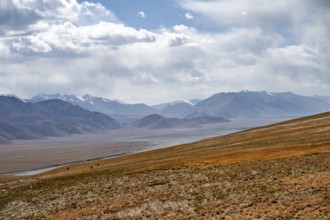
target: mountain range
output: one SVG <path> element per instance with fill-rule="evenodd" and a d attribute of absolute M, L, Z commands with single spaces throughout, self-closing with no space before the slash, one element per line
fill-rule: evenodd
<path fill-rule="evenodd" d="M 330 98 L 325 96 L 315 96 L 311 97 L 298 95 L 290 92 L 277 93 L 245 91 L 240 92 L 219 93 L 203 100 L 176 101 L 150 106 L 142 103 L 138 104 L 128 104 L 121 101 L 87 95 L 80 97 L 72 95 L 51 94 L 53 95 L 40 94 L 30 99 L 22 100 L 12 95 L 0 96 L 0 143 L 7 143 L 14 139 L 32 139 L 50 136 L 59 136 L 84 133 L 96 132 L 128 126 L 130 127 L 155 129 L 196 127 L 204 124 L 225 122 L 229 120 L 243 118 L 280 117 L 297 117 L 330 111 Z"/>
<path fill-rule="evenodd" d="M 279 93 L 244 91 L 240 91 L 242 92 L 218 93 L 198 103 L 191 109 L 184 114 L 184 118 L 190 118 L 206 116 L 220 117 L 229 119 L 234 118 L 249 118 L 272 117 L 277 117 L 290 116 L 288 117 L 302 116 L 329 111 L 330 109 L 330 104 L 323 99 L 325 98 L 301 96 L 290 92 Z"/>
<path fill-rule="evenodd" d="M 59 94 L 60 93 L 52 94 L 46 94 L 42 93 L 35 96 L 30 99 L 26 99 L 25 101 L 35 103 L 42 101 L 50 100 L 55 99 L 59 99 L 81 107 L 88 110 L 103 113 L 115 118 L 120 121 L 124 123 L 129 123 L 134 121 L 142 117 L 153 114 L 160 114 L 163 116 L 171 118 L 180 118 L 197 103 L 202 100 L 198 99 L 186 100 L 180 100 L 149 106 L 143 103 L 132 104 L 128 104 L 124 102 L 117 99 L 112 100 L 105 98 L 101 97 L 97 97 L 87 94 L 81 97 L 75 95 Z"/>
<path fill-rule="evenodd" d="M 189 119 L 199 117 L 217 117 L 230 119 L 231 118 L 246 118 L 296 116 L 303 116 L 328 111 L 330 110 L 330 97 L 322 96 L 302 96 L 290 92 L 274 93 L 263 91 L 259 92 L 253 91 L 243 91 L 239 92 L 219 93 L 203 100 L 193 99 L 195 100 L 180 100 L 149 106 L 143 103 L 135 104 L 128 104 L 118 100 L 112 100 L 105 98 L 88 95 L 81 97 L 73 95 L 49 94 L 40 94 L 32 98 L 24 101 L 35 103 L 46 100 L 59 99 L 88 110 L 103 113 L 122 122 L 130 123 L 143 117 L 153 114 L 158 114 L 168 118 L 174 118 Z"/>
<path fill-rule="evenodd" d="M 79 97 L 74 95 L 58 94 L 43 94 L 43 93 L 26 100 L 28 102 L 36 103 L 42 101 L 50 100 L 55 99 L 59 99 L 81 107 L 90 111 L 99 112 L 103 113 L 110 116 L 122 121 L 123 122 L 131 121 L 144 116 L 158 112 L 157 110 L 147 105 L 142 103 L 136 104 L 127 104 L 119 100 L 111 100 L 106 98 L 100 97 L 96 97 L 89 94 L 84 95 L 83 97 Z"/>
<path fill-rule="evenodd" d="M 90 133 L 120 128 L 120 125 L 118 121 L 104 114 L 96 112 L 92 112 L 64 101 L 57 99 L 50 100 L 33 103 L 25 102 L 15 97 L 10 97 L 0 96 L 0 143 L 7 143 L 11 140 L 16 139 L 32 139 L 41 138 L 49 136 L 64 136 L 72 134 Z"/>

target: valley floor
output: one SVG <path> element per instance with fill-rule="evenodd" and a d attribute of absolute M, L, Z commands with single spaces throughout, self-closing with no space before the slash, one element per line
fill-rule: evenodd
<path fill-rule="evenodd" d="M 264 161 L 245 162 L 205 168 L 195 167 L 185 167 L 147 171 L 135 173 L 109 172 L 90 173 L 82 175 L 41 180 L 36 180 L 28 185 L 12 189 L 9 183 L 1 189 L 0 198 L 0 219 L 159 219 L 330 219 L 330 153 L 323 153 L 304 156 Z"/>
<path fill-rule="evenodd" d="M 201 127 L 182 129 L 122 129 L 110 131 L 106 133 L 76 135 L 68 137 L 46 138 L 48 139 L 36 140 L 13 141 L 13 143 L 0 145 L 0 174 L 18 172 L 21 174 L 30 173 L 30 171 L 37 172 L 35 170 L 47 168 L 58 165 L 62 165 L 94 159 L 98 159 L 115 155 L 128 154 L 147 150 L 160 148 L 199 140 L 205 138 L 222 135 L 239 131 L 253 127 L 275 123 L 281 121 L 287 120 L 287 118 L 261 118 L 257 119 L 242 119 L 224 123 L 205 125 Z"/>

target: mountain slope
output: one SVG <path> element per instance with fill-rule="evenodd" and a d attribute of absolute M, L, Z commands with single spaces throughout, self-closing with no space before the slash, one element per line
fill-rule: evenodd
<path fill-rule="evenodd" d="M 316 98 L 321 99 L 325 101 L 330 104 L 330 96 L 315 96 Z"/>
<path fill-rule="evenodd" d="M 183 123 L 180 119 L 174 118 L 166 118 L 160 115 L 156 114 L 152 114 L 141 119 L 139 119 L 131 124 L 132 125 L 137 128 L 143 128 L 158 129 L 173 128 L 177 128 L 183 125 Z"/>
<path fill-rule="evenodd" d="M 91 112 L 61 100 L 52 100 L 40 102 L 35 104 L 31 103 L 26 103 L 14 97 L 8 97 L 0 96 L 0 120 L 1 124 L 0 129 L 0 136 L 8 141 L 14 139 L 29 139 L 40 138 L 46 136 L 61 136 L 71 134 L 77 134 L 89 132 L 96 132 L 111 129 L 115 129 L 120 127 L 119 123 L 115 120 L 101 113 Z"/>
<path fill-rule="evenodd" d="M 81 107 L 91 111 L 101 112 L 116 118 L 122 122 L 129 123 L 139 118 L 152 114 L 160 114 L 163 116 L 171 118 L 188 118 L 188 119 L 207 116 L 225 118 L 247 118 L 270 117 L 291 117 L 302 116 L 329 111 L 330 107 L 329 97 L 324 97 L 318 96 L 310 97 L 297 95 L 290 92 L 276 93 L 264 92 L 240 91 L 242 92 L 219 93 L 201 101 L 197 100 L 185 101 L 177 101 L 155 105 L 151 107 L 144 104 L 127 104 L 117 100 L 111 100 L 104 98 L 86 95 L 81 98 L 73 95 L 48 94 L 40 94 L 27 101 L 35 103 L 41 101 L 55 99 L 60 99 Z"/>
<path fill-rule="evenodd" d="M 185 114 L 186 119 L 201 116 L 214 116 L 228 118 L 246 118 L 269 117 L 296 116 L 301 116 L 329 111 L 330 109 L 330 104 L 318 98 L 312 97 L 299 96 L 289 92 L 283 93 L 255 92 L 244 91 L 237 93 L 222 93 L 216 94 L 200 102 L 192 109 Z"/>
<path fill-rule="evenodd" d="M 36 139 L 41 138 L 41 136 L 23 127 L 18 126 L 11 124 L 0 122 L 0 138 L 1 136 L 4 143 L 8 143 L 10 141 L 8 140 L 19 139 L 25 140 L 30 139 Z"/>
<path fill-rule="evenodd" d="M 190 119 L 168 118 L 164 117 L 161 115 L 156 114 L 152 114 L 137 120 L 130 124 L 134 127 L 139 128 L 160 129 L 182 128 L 194 127 L 199 126 L 205 124 L 221 123 L 225 122 L 229 122 L 229 120 L 217 117 L 199 117 Z"/>
<path fill-rule="evenodd" d="M 120 127 L 118 122 L 114 119 L 109 117 L 104 114 L 96 112 L 91 112 L 82 108 L 61 100 L 49 100 L 37 103 L 36 102 L 36 106 L 39 106 L 45 110 L 53 116 L 56 120 L 64 122 L 69 122 L 75 126 L 79 125 L 82 129 L 88 131 L 89 127 L 92 128 L 103 130 L 106 129 L 116 129 Z"/>

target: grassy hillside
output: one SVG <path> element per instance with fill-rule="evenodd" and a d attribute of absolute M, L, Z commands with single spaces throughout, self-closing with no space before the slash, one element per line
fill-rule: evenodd
<path fill-rule="evenodd" d="M 265 160 L 304 155 L 314 153 L 330 152 L 330 113 L 326 113 L 289 121 L 236 133 L 219 137 L 211 138 L 196 142 L 167 148 L 129 155 L 114 159 L 74 165 L 68 169 L 66 167 L 47 173 L 53 175 L 68 175 L 72 174 L 94 172 L 97 170 L 105 170 L 109 171 L 124 170 L 130 172 L 186 166 L 212 167 L 213 166 L 244 161 L 252 161 Z"/>
<path fill-rule="evenodd" d="M 81 164 L 70 165 L 38 176 L 20 180 L 13 180 L 0 184 L 0 219 L 7 219 L 110 219 L 134 219 L 139 217 L 153 219 L 211 219 L 272 219 L 276 218 L 319 219 L 330 219 L 330 113 L 316 115 L 219 137 L 206 139 L 198 142 L 110 159 Z"/>

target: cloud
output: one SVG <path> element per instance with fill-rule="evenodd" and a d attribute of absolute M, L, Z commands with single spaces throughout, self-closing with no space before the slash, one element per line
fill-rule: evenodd
<path fill-rule="evenodd" d="M 246 15 L 249 14 L 245 11 L 242 11 L 241 13 L 242 15 Z"/>
<path fill-rule="evenodd" d="M 141 42 L 150 42 L 155 40 L 154 34 L 145 30 L 139 30 L 123 25 L 114 14 L 99 3 L 84 2 L 79 4 L 74 0 L 68 1 L 64 0 L 48 1 L 43 0 L 35 1 L 22 1 L 6 2 L 1 6 L 4 11 L 2 17 L 6 17 L 10 22 L 2 29 L 3 36 L 7 37 L 6 43 L 12 52 L 26 56 L 35 55 L 52 57 L 65 56 L 78 56 L 89 54 L 95 49 L 103 45 L 115 47 L 127 44 Z"/>
<path fill-rule="evenodd" d="M 213 22 L 215 25 L 222 26 L 243 26 L 247 25 L 260 26 L 266 26 L 268 22 L 268 26 L 281 25 L 285 24 L 285 21 L 290 22 L 294 16 L 294 15 L 290 13 L 292 6 L 297 6 L 295 1 L 288 2 L 284 0 L 280 0 L 272 3 L 271 4 L 267 2 L 259 0 L 253 0 L 248 2 L 241 0 L 234 0 L 230 1 L 216 0 L 205 1 L 197 0 L 183 0 L 178 3 L 185 9 L 194 12 L 195 14 L 199 14 Z M 249 19 L 243 18 L 241 16 L 242 12 L 246 12 L 249 11 Z"/>
<path fill-rule="evenodd" d="M 146 18 L 146 16 L 145 12 L 141 11 L 140 10 L 137 14 L 138 17 L 142 18 Z"/>
<path fill-rule="evenodd" d="M 83 3 L 79 5 L 79 11 L 78 18 L 72 21 L 76 21 L 74 23 L 78 25 L 79 26 L 97 24 L 100 22 L 118 23 L 122 23 L 120 21 L 114 13 L 99 3 L 93 3 L 85 1 Z"/>
<path fill-rule="evenodd" d="M 194 16 L 190 13 L 185 13 L 185 18 L 188 20 L 190 20 L 194 18 Z"/>
<path fill-rule="evenodd" d="M 78 19 L 79 10 L 81 6 L 75 1 L 59 0 L 54 1 L 38 0 L 34 1 L 16 0 L 17 1 L 3 0 L 0 5 L 0 25 L 1 23 L 0 34 L 3 35 L 11 35 L 29 33 L 31 25 L 37 24 L 39 22 L 47 20 L 49 22 L 53 22 L 69 20 L 74 20 Z"/>
<path fill-rule="evenodd" d="M 99 3 L 84 2 L 80 4 L 75 0 L 56 0 L 52 1 L 42 0 L 31 1 L 21 0 L 12 1 L 8 0 L 4 0 L 0 5 L 0 36 L 30 35 L 32 33 L 46 31 L 52 26 L 69 22 L 78 26 L 96 24 L 102 21 L 105 22 L 109 22 L 120 23 L 114 14 Z"/>
<path fill-rule="evenodd" d="M 287 90 L 301 86 L 299 92 L 313 92 L 311 88 L 316 85 L 327 89 L 321 91 L 324 92 L 330 88 L 321 80 L 328 80 L 330 76 L 328 73 L 330 67 L 329 62 L 330 47 L 329 46 L 330 38 L 328 38 L 330 31 L 330 14 L 324 12 L 330 9 L 329 1 L 319 0 L 311 2 L 306 0 L 300 1 L 296 0 L 290 1 L 281 0 L 270 3 L 265 1 L 255 0 L 247 2 L 243 0 L 235 0 L 231 1 L 215 0 L 206 1 L 196 0 L 183 0 L 179 2 L 181 7 L 192 12 L 206 23 L 213 26 L 217 33 L 212 34 L 212 41 L 218 38 L 218 42 L 214 46 L 215 50 L 222 51 L 232 50 L 235 56 L 228 56 L 230 60 L 221 59 L 220 63 L 230 66 L 243 66 L 247 63 L 254 65 L 251 76 L 251 80 L 258 77 L 257 71 L 262 71 L 263 76 L 270 76 L 274 78 L 281 77 L 287 78 L 287 82 L 283 83 L 281 87 Z M 250 59 L 239 60 L 238 57 L 247 57 L 242 54 L 249 54 Z M 308 78 L 311 86 L 307 87 L 308 82 L 301 83 Z M 253 85 L 249 80 L 247 84 Z M 300 84 L 292 86 L 299 81 Z M 314 87 L 315 90 L 320 90 Z"/>
<path fill-rule="evenodd" d="M 82 26 L 78 27 L 69 22 L 63 24 L 52 26 L 48 31 L 42 32 L 27 36 L 16 38 L 18 39 L 12 41 L 11 50 L 15 53 L 19 53 L 23 55 L 30 55 L 37 54 L 41 55 L 46 54 L 61 55 L 70 54 L 68 55 L 79 54 L 84 54 L 93 51 L 91 50 L 103 46 L 110 46 L 117 47 L 122 45 L 140 42 L 151 42 L 155 40 L 154 34 L 145 30 L 138 30 L 119 24 L 103 22 L 94 25 Z"/>
<path fill-rule="evenodd" d="M 247 3 L 243 0 L 221 1 L 182 0 L 178 3 L 185 11 L 189 11 L 194 18 L 189 23 L 192 27 L 180 24 L 173 27 L 163 27 L 157 30 L 136 29 L 124 23 L 109 9 L 100 4 L 88 2 L 79 3 L 75 0 L 33 1 L 19 0 L 11 1 L 7 0 L 0 3 L 0 93 L 13 93 L 26 98 L 41 92 L 52 93 L 60 92 L 81 95 L 86 93 L 133 102 L 145 101 L 149 103 L 154 103 L 176 99 L 205 98 L 215 92 L 249 90 L 291 91 L 307 95 L 313 94 L 328 95 L 330 91 L 330 47 L 329 32 L 330 14 L 326 13 L 329 8 L 328 1 L 316 0 L 312 2 L 306 0 L 278 1 L 271 3 L 259 0 L 252 0 Z"/>

